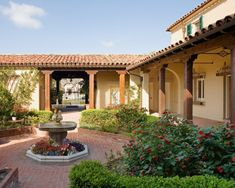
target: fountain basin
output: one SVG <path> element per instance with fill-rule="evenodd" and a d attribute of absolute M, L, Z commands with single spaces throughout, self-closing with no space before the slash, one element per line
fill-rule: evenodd
<path fill-rule="evenodd" d="M 76 123 L 72 121 L 63 121 L 59 123 L 55 122 L 51 122 L 43 123 L 39 124 L 39 130 L 44 131 L 48 131 L 49 135 L 50 138 L 54 140 L 57 144 L 61 145 L 62 144 L 64 139 L 65 139 L 67 135 L 67 131 L 75 129 L 77 127 L 77 123 Z"/>
<path fill-rule="evenodd" d="M 34 154 L 29 148 L 26 152 L 26 156 L 28 156 L 30 158 L 40 162 L 70 162 L 86 156 L 88 155 L 88 149 L 87 145 L 83 144 L 83 145 L 85 149 L 83 151 L 79 152 L 66 156 L 46 156 L 38 154 Z"/>

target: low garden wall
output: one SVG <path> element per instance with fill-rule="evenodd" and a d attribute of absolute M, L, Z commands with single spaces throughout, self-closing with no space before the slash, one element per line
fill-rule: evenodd
<path fill-rule="evenodd" d="M 25 126 L 21 127 L 15 128 L 10 129 L 0 130 L 0 138 L 14 136 L 24 134 L 35 134 L 36 132 L 35 133 L 35 128 L 32 126 Z"/>

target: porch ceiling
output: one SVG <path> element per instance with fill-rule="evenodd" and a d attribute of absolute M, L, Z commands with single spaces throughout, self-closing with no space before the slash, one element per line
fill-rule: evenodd
<path fill-rule="evenodd" d="M 206 28 L 201 29 L 200 31 L 195 33 L 194 36 L 190 36 L 186 37 L 184 41 L 180 40 L 180 41 L 167 47 L 166 48 L 151 54 L 148 56 L 142 59 L 138 62 L 127 67 L 127 70 L 132 70 L 138 67 L 140 67 L 144 65 L 156 62 L 170 57 L 173 59 L 179 58 L 179 55 L 189 56 L 194 54 L 201 53 L 206 50 L 208 51 L 214 49 L 211 47 L 219 48 L 219 44 L 221 48 L 225 41 L 228 45 L 233 43 L 234 46 L 235 42 L 235 14 L 227 16 L 223 19 L 219 20 L 215 23 L 210 25 Z M 226 41 L 224 40 L 227 39 Z"/>
<path fill-rule="evenodd" d="M 8 66 L 13 67 L 32 67 L 44 69 L 54 69 L 52 68 L 61 69 L 72 69 L 70 68 L 82 69 L 103 68 L 124 69 L 128 66 L 137 62 L 142 58 L 146 56 L 140 55 L 0 55 L 0 66 L 4 67 Z"/>

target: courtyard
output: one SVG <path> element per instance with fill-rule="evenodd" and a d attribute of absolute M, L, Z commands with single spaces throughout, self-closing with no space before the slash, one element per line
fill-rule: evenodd
<path fill-rule="evenodd" d="M 79 161 L 74 161 L 76 162 L 62 164 L 58 163 L 54 164 L 43 164 L 28 158 L 25 155 L 26 150 L 33 144 L 43 138 L 35 135 L 24 135 L 20 136 L 5 138 L 0 138 L 0 149 L 1 153 L 0 164 L 1 167 L 18 167 L 19 171 L 19 188 L 35 188 L 39 187 L 56 188 L 64 188 L 69 187 L 69 182 L 68 177 L 69 171 L 73 165 L 79 163 Z M 98 160 L 102 162 L 102 163 L 106 162 L 105 152 L 109 153 L 112 149 L 114 152 L 122 150 L 122 146 L 128 142 L 128 138 L 122 136 L 114 135 L 106 133 L 100 133 L 95 131 L 91 131 L 83 129 L 79 129 L 78 132 L 72 132 L 67 136 L 71 139 L 77 139 L 82 142 L 88 145 L 89 149 L 89 155 L 81 160 Z"/>
<path fill-rule="evenodd" d="M 137 1 L 133 4 L 124 0 L 94 3 L 76 1 L 68 3 L 58 0 L 56 4 L 49 2 L 32 2 L 25 0 L 14 2 L 6 0 L 0 4 L 0 23 L 4 25 L 0 30 L 2 40 L 0 47 L 0 188 L 45 188 L 84 188 L 134 188 L 160 188 L 164 187 L 171 188 L 235 188 L 235 38 L 235 0 L 205 0 L 185 1 L 183 5 L 169 0 L 163 3 L 152 0 L 148 2 Z M 184 16 L 179 17 L 180 10 Z M 178 20 L 172 21 L 177 16 Z M 168 34 L 161 31 L 166 30 Z"/>

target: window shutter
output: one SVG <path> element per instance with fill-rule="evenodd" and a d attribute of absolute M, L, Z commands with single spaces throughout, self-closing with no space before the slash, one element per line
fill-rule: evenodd
<path fill-rule="evenodd" d="M 192 24 L 191 23 L 187 25 L 187 36 L 192 35 Z"/>
<path fill-rule="evenodd" d="M 203 16 L 201 16 L 199 20 L 200 28 L 201 29 L 203 29 Z"/>

